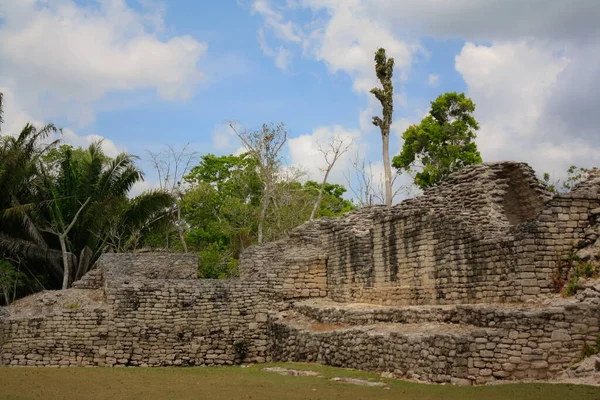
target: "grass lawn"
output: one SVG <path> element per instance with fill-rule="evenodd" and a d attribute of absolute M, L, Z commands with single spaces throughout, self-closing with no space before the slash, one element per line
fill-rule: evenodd
<path fill-rule="evenodd" d="M 389 379 L 380 379 L 376 374 L 307 364 L 263 364 L 247 368 L 231 367 L 205 368 L 72 368 L 63 369 L 43 368 L 0 368 L 0 399 L 90 399 L 145 399 L 208 399 L 212 400 L 229 399 L 338 399 L 351 400 L 355 399 L 454 400 L 482 399 L 486 400 L 515 399 L 546 400 L 575 400 L 600 399 L 600 387 L 542 384 L 512 384 L 477 387 L 460 387 L 418 384 Z M 284 376 L 260 370 L 267 366 L 278 366 L 296 369 L 307 369 L 321 373 L 324 377 Z M 330 377 L 352 377 L 367 380 L 381 380 L 387 383 L 389 389 L 378 387 L 368 387 L 329 381 Z"/>

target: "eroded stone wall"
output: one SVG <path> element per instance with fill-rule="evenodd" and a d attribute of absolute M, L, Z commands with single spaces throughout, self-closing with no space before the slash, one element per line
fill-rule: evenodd
<path fill-rule="evenodd" d="M 552 197 L 535 178 L 532 170 L 525 164 L 512 162 L 475 165 L 453 175 L 443 184 L 389 209 L 376 207 L 355 211 L 337 219 L 325 218 L 306 223 L 282 240 L 246 249 L 240 264 L 240 280 L 198 280 L 196 256 L 168 254 L 103 254 L 95 268 L 69 290 L 36 294 L 0 310 L 0 361 L 2 365 L 85 366 L 229 365 L 245 361 L 314 361 L 339 366 L 391 372 L 436 382 L 482 383 L 495 379 L 545 378 L 554 375 L 579 358 L 584 345 L 594 345 L 599 329 L 600 301 L 591 287 L 582 298 L 567 304 L 545 305 L 561 258 L 588 245 L 596 248 L 600 235 L 600 178 L 579 185 L 569 194 Z"/>
<path fill-rule="evenodd" d="M 307 303 L 295 307 L 306 319 L 287 313 L 285 318 L 273 319 L 269 327 L 273 359 L 281 361 L 317 362 L 330 365 L 391 372 L 397 375 L 441 383 L 454 382 L 458 379 L 481 384 L 497 379 L 550 378 L 580 359 L 585 344 L 594 345 L 598 334 L 600 305 L 580 304 L 546 308 L 532 307 L 513 308 L 482 305 L 469 305 L 421 307 L 395 307 L 370 308 L 365 305 L 359 308 L 329 307 L 314 307 Z"/>
<path fill-rule="evenodd" d="M 139 366 L 190 365 L 218 365 L 240 363 L 242 346 L 246 361 L 265 362 L 267 355 L 266 323 L 268 310 L 274 308 L 267 297 L 259 295 L 259 287 L 251 282 L 208 280 L 196 279 L 197 260 L 196 256 L 150 254 L 126 255 L 106 254 L 100 260 L 97 269 L 79 285 L 88 289 L 71 289 L 59 292 L 44 292 L 22 300 L 7 311 L 0 325 L 0 344 L 3 365 L 70 366 L 96 365 L 101 366 L 126 365 Z M 104 276 L 103 282 L 98 280 L 98 276 Z"/>
<path fill-rule="evenodd" d="M 453 175 L 443 185 L 427 190 L 422 196 L 402 202 L 389 210 L 384 207 L 374 207 L 350 213 L 342 218 L 311 221 L 296 230 L 293 237 L 266 246 L 250 248 L 241 261 L 242 276 L 265 276 L 290 267 L 280 260 L 316 253 L 326 260 L 327 290 L 328 296 L 338 301 L 355 301 L 393 305 L 517 302 L 552 292 L 552 278 L 558 263 L 584 235 L 585 230 L 590 224 L 590 211 L 600 206 L 600 195 L 586 186 L 569 194 L 552 197 L 536 178 L 533 170 L 524 163 L 504 162 L 478 165 L 466 168 Z M 249 268 L 253 274 L 244 274 Z"/>

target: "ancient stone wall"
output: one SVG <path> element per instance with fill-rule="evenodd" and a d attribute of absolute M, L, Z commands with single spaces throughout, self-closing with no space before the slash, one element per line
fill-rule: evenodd
<path fill-rule="evenodd" d="M 314 361 L 332 365 L 382 371 L 435 382 L 482 383 L 496 379 L 546 378 L 555 375 L 579 358 L 585 345 L 594 345 L 600 328 L 600 285 L 591 285 L 575 299 L 561 302 L 550 298 L 561 259 L 573 252 L 600 261 L 600 177 L 577 186 L 571 193 L 552 197 L 535 178 L 532 170 L 523 163 L 506 162 L 476 165 L 455 173 L 443 184 L 389 209 L 378 206 L 352 212 L 340 218 L 324 218 L 306 223 L 281 241 L 248 248 L 241 259 L 239 280 L 198 280 L 196 256 L 169 254 L 103 254 L 95 268 L 69 290 L 39 293 L 0 309 L 0 361 L 1 365 L 88 366 L 230 365 L 245 361 Z"/>
<path fill-rule="evenodd" d="M 497 379 L 521 379 L 528 378 L 543 379 L 553 376 L 580 359 L 584 345 L 595 343 L 599 328 L 600 305 L 574 304 L 561 307 L 503 307 L 484 305 L 470 305 L 419 307 L 399 307 L 343 306 L 338 303 L 322 304 L 300 303 L 295 306 L 295 312 L 284 313 L 285 318 L 273 319 L 270 325 L 271 353 L 274 360 L 285 361 L 319 362 L 330 365 L 391 372 L 397 375 L 441 383 L 462 381 L 482 383 Z"/>
<path fill-rule="evenodd" d="M 600 206 L 600 196 L 587 190 L 552 197 L 536 178 L 534 173 L 526 164 L 513 162 L 474 165 L 453 175 L 443 184 L 426 191 L 422 196 L 402 202 L 388 210 L 383 207 L 374 207 L 350 213 L 342 218 L 312 221 L 297 229 L 294 236 L 267 246 L 250 248 L 241 262 L 242 276 L 266 276 L 297 255 L 317 253 L 326 260 L 328 296 L 337 301 L 355 301 L 393 305 L 519 302 L 553 290 L 552 279 L 558 263 L 583 236 L 590 223 L 590 211 Z M 244 273 L 251 268 L 252 274 Z"/>
<path fill-rule="evenodd" d="M 98 286 L 98 276 L 104 276 L 101 289 L 71 289 L 59 292 L 45 292 L 25 299 L 11 308 L 0 324 L 0 344 L 3 365 L 74 366 L 97 365 L 101 366 L 124 365 L 154 366 L 165 365 L 210 365 L 233 364 L 241 361 L 241 352 L 245 352 L 245 361 L 265 362 L 267 354 L 266 324 L 269 299 L 259 294 L 259 288 L 250 282 L 193 279 L 191 274 L 196 275 L 197 261 L 196 256 L 146 254 L 142 255 L 125 255 L 107 254 L 102 257 L 96 271 L 79 286 L 90 287 Z"/>

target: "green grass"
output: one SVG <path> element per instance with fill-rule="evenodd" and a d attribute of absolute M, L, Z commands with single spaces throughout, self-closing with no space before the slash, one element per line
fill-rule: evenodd
<path fill-rule="evenodd" d="M 450 400 L 468 400 L 472 399 L 497 400 L 503 399 L 560 400 L 575 400 L 600 399 L 600 388 L 587 386 L 540 384 L 513 384 L 473 387 L 460 387 L 418 384 L 389 379 L 383 379 L 372 373 L 305 364 L 263 364 L 247 368 L 231 367 L 209 368 L 72 368 L 63 369 L 43 368 L 0 368 L 0 399 L 20 400 L 25 399 L 108 399 L 112 400 L 125 399 L 208 399 L 212 400 L 229 399 L 338 399 L 351 400 L 355 399 Z M 319 372 L 325 377 L 284 376 L 260 370 L 266 366 L 279 366 L 297 369 L 307 369 Z M 337 376 L 386 381 L 390 390 L 379 387 L 364 387 L 330 381 L 326 378 Z"/>

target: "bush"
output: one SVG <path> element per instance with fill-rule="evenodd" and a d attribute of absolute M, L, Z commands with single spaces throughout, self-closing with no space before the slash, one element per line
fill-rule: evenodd
<path fill-rule="evenodd" d="M 231 256 L 227 250 L 217 243 L 212 243 L 199 252 L 199 259 L 198 274 L 200 278 L 209 279 L 223 279 L 235 277 L 238 273 L 238 267 L 239 261 Z"/>

